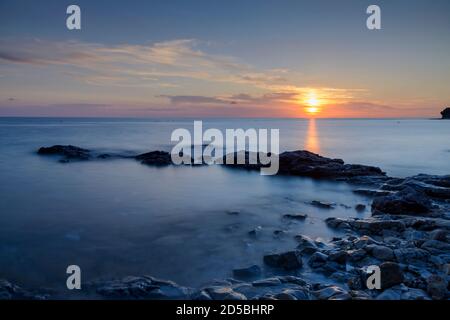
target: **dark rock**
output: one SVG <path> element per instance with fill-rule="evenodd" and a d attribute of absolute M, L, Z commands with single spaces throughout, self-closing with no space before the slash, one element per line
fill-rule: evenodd
<path fill-rule="evenodd" d="M 279 155 L 279 173 L 284 174 L 306 176 L 318 178 L 346 178 L 358 176 L 384 176 L 385 174 L 379 168 L 360 165 L 344 164 L 344 161 L 340 159 L 331 159 L 303 150 L 297 150 L 299 151 L 284 152 Z"/>
<path fill-rule="evenodd" d="M 384 262 L 378 267 L 380 267 L 381 277 L 381 288 L 384 289 L 394 286 L 403 282 L 403 274 L 398 264 L 393 262 Z"/>
<path fill-rule="evenodd" d="M 401 232 L 405 230 L 405 225 L 402 221 L 396 220 L 386 220 L 364 219 L 351 219 L 353 218 L 346 219 L 331 217 L 325 220 L 326 224 L 331 228 L 340 229 L 348 229 L 363 233 L 370 234 L 380 235 L 386 230 L 391 230 L 397 232 Z"/>
<path fill-rule="evenodd" d="M 151 165 L 161 166 L 173 164 L 172 163 L 171 155 L 167 152 L 163 151 L 152 151 L 147 153 L 141 154 L 136 156 L 135 159 L 141 162 L 142 164 Z"/>
<path fill-rule="evenodd" d="M 367 249 L 371 252 L 372 256 L 380 260 L 394 260 L 395 256 L 394 257 L 394 252 L 392 249 L 385 246 L 379 245 L 369 245 L 368 244 Z"/>
<path fill-rule="evenodd" d="M 317 245 L 313 240 L 306 236 L 302 235 L 299 235 L 295 236 L 295 240 L 300 244 L 297 247 L 302 253 L 309 254 L 316 252 L 318 250 L 318 246 Z"/>
<path fill-rule="evenodd" d="M 315 297 L 320 300 L 330 300 L 333 298 L 340 297 L 339 300 L 344 300 L 351 299 L 351 297 L 348 293 L 348 292 L 341 288 L 337 286 L 329 286 L 322 289 L 312 292 Z M 344 298 L 346 299 L 341 299 Z"/>
<path fill-rule="evenodd" d="M 260 287 L 277 286 L 281 284 L 281 283 L 280 279 L 276 277 L 272 277 L 274 278 L 261 279 L 261 280 L 254 281 L 253 280 L 252 285 L 256 287 Z"/>
<path fill-rule="evenodd" d="M 343 251 L 339 251 L 331 253 L 328 256 L 328 260 L 335 262 L 339 264 L 345 264 L 347 260 L 347 252 Z"/>
<path fill-rule="evenodd" d="M 334 203 L 325 202 L 314 200 L 310 202 L 310 204 L 319 208 L 328 209 L 332 209 L 334 208 L 336 204 Z"/>
<path fill-rule="evenodd" d="M 282 216 L 285 218 L 295 220 L 305 220 L 307 218 L 307 214 L 286 214 Z"/>
<path fill-rule="evenodd" d="M 442 111 L 441 112 L 442 119 L 450 119 L 450 107 L 448 107 Z"/>
<path fill-rule="evenodd" d="M 204 289 L 210 297 L 214 300 L 247 300 L 246 296 L 240 293 L 234 291 L 232 288 L 228 287 L 221 287 L 217 286 L 219 287 L 211 287 Z"/>
<path fill-rule="evenodd" d="M 360 213 L 364 212 L 366 209 L 366 205 L 362 204 L 358 204 L 355 206 L 355 210 Z"/>
<path fill-rule="evenodd" d="M 308 260 L 308 264 L 313 268 L 317 268 L 321 267 L 327 263 L 328 256 L 327 255 L 320 252 L 315 252 L 315 253 L 311 255 L 310 259 Z"/>
<path fill-rule="evenodd" d="M 96 290 L 97 293 L 108 298 L 119 299 L 187 299 L 190 291 L 188 288 L 181 287 L 171 281 L 167 281 L 145 276 L 146 277 L 130 277 L 132 276 L 119 280 L 106 281 L 96 285 L 97 289 Z"/>
<path fill-rule="evenodd" d="M 409 187 L 405 187 L 404 189 L 396 193 L 386 196 L 377 197 L 373 200 L 372 207 L 372 212 L 376 212 L 376 211 L 389 214 L 408 215 L 417 215 L 424 214 L 430 212 L 432 208 L 432 204 L 429 198 L 423 194 Z"/>
<path fill-rule="evenodd" d="M 90 160 L 91 156 L 90 150 L 85 149 L 70 145 L 56 145 L 49 147 L 41 147 L 37 153 L 41 155 L 55 155 L 62 156 L 60 162 L 66 162 L 74 160 Z"/>
<path fill-rule="evenodd" d="M 448 293 L 447 289 L 448 285 L 447 281 L 442 277 L 437 275 L 433 275 L 427 278 L 427 291 L 433 299 L 437 300 L 441 300 L 446 298 L 448 294 Z"/>
<path fill-rule="evenodd" d="M 264 262 L 271 267 L 282 268 L 286 270 L 292 270 L 300 268 L 303 266 L 301 254 L 300 251 L 297 250 L 293 251 L 289 251 L 284 253 L 276 254 L 270 254 L 264 256 Z"/>
<path fill-rule="evenodd" d="M 394 250 L 394 254 L 396 258 L 396 259 L 399 263 L 416 265 L 417 264 L 425 264 L 427 261 L 430 255 L 428 252 L 422 249 L 416 248 L 400 248 Z"/>
<path fill-rule="evenodd" d="M 364 189 L 357 189 L 352 191 L 354 192 L 354 193 L 359 195 L 370 196 L 368 197 L 385 196 L 391 194 L 391 191 L 376 190 Z"/>
<path fill-rule="evenodd" d="M 237 278 L 250 278 L 259 276 L 261 273 L 261 268 L 257 265 L 252 265 L 252 266 L 245 268 L 234 269 L 233 271 L 233 275 Z"/>

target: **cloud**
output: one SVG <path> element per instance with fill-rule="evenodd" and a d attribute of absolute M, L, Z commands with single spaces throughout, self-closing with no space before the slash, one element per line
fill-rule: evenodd
<path fill-rule="evenodd" d="M 245 84 L 260 87 L 265 87 L 288 82 L 285 78 L 286 70 L 278 69 L 263 71 L 258 70 L 232 57 L 206 53 L 198 48 L 202 42 L 192 39 L 186 39 L 167 41 L 144 45 L 131 45 L 127 44 L 110 46 L 100 44 L 75 41 L 54 42 L 34 39 L 26 42 L 8 41 L 0 41 L 0 62 L 12 64 L 22 64 L 45 67 L 57 67 L 66 74 L 86 83 L 100 85 L 137 85 L 146 86 L 147 82 L 162 81 L 167 85 L 171 84 L 177 85 L 172 81 L 181 78 L 204 80 L 211 82 L 228 82 L 236 84 Z"/>

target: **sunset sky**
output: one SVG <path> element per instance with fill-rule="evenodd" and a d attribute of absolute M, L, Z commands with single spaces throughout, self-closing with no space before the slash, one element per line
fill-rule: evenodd
<path fill-rule="evenodd" d="M 88 116 L 193 117 L 438 117 L 441 109 L 450 104 L 450 0 L 418 1 L 395 0 L 293 1 L 282 0 L 164 1 L 44 1 L 0 0 L 0 116 Z M 66 9 L 69 4 L 78 4 L 82 11 L 82 30 L 70 31 L 65 27 Z M 366 8 L 371 4 L 378 4 L 382 11 L 382 30 L 371 31 L 366 28 Z"/>

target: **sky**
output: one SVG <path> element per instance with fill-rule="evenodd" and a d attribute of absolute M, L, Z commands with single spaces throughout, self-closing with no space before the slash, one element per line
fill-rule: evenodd
<path fill-rule="evenodd" d="M 438 117 L 441 110 L 450 103 L 450 1 L 446 0 L 369 0 L 316 0 L 312 1 L 290 0 L 196 0 L 182 1 L 44 0 L 40 1 L 0 0 L 0 116 L 213 117 L 314 117 L 336 118 Z M 68 30 L 66 26 L 66 7 L 76 3 L 81 9 L 81 30 Z M 366 28 L 367 7 L 373 3 L 381 8 L 381 30 L 370 30 Z"/>

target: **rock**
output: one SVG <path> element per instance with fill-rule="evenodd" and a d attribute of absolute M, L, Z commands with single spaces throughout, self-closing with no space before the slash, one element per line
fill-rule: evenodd
<path fill-rule="evenodd" d="M 289 251 L 284 253 L 276 254 L 270 254 L 264 256 L 264 262 L 269 266 L 277 268 L 282 268 L 286 270 L 292 270 L 296 269 L 301 268 L 303 264 L 300 251 L 297 250 L 293 251 Z"/>
<path fill-rule="evenodd" d="M 395 256 L 394 255 L 394 251 L 391 249 L 385 246 L 377 245 L 371 245 L 369 246 L 368 246 L 372 256 L 380 260 L 394 260 Z"/>
<path fill-rule="evenodd" d="M 260 276 L 261 272 L 262 272 L 260 267 L 257 265 L 252 265 L 252 266 L 244 268 L 234 269 L 233 271 L 233 275 L 237 278 L 250 278 Z"/>
<path fill-rule="evenodd" d="M 261 232 L 262 231 L 262 227 L 260 226 L 257 227 L 252 230 L 251 230 L 248 232 L 249 236 L 253 237 L 257 237 Z"/>
<path fill-rule="evenodd" d="M 353 218 L 346 219 L 331 217 L 325 220 L 326 224 L 331 228 L 338 229 L 350 229 L 355 231 L 362 232 L 368 234 L 380 235 L 386 230 L 391 230 L 396 232 L 400 232 L 405 230 L 405 225 L 402 221 L 396 220 L 379 220 L 371 219 L 373 220 L 363 219 L 351 219 Z"/>
<path fill-rule="evenodd" d="M 347 260 L 347 252 L 343 251 L 336 251 L 338 252 L 333 252 L 328 255 L 328 260 L 340 264 L 345 264 Z"/>
<path fill-rule="evenodd" d="M 363 249 L 358 249 L 356 250 L 351 250 L 347 252 L 348 258 L 350 261 L 355 262 L 359 261 L 365 258 L 367 255 L 366 251 Z"/>
<path fill-rule="evenodd" d="M 382 289 L 386 289 L 391 287 L 402 283 L 404 278 L 401 270 L 399 265 L 397 263 L 391 262 L 384 262 L 378 267 L 380 267 L 381 279 L 381 287 Z"/>
<path fill-rule="evenodd" d="M 320 252 L 315 252 L 310 258 L 308 261 L 308 264 L 313 268 L 317 268 L 322 267 L 325 263 L 326 265 L 328 257 L 327 255 Z"/>
<path fill-rule="evenodd" d="M 141 154 L 136 156 L 135 159 L 139 161 L 143 164 L 150 165 L 163 166 L 172 164 L 172 161 L 171 156 L 168 152 L 162 151 L 152 151 L 147 153 Z"/>
<path fill-rule="evenodd" d="M 297 300 L 297 298 L 293 295 L 287 292 L 280 292 L 282 293 L 275 294 L 273 297 L 278 300 Z"/>
<path fill-rule="evenodd" d="M 142 277 L 130 277 L 132 276 L 118 280 L 106 281 L 96 285 L 97 289 L 96 290 L 97 293 L 108 298 L 121 299 L 187 299 L 190 291 L 190 289 L 179 286 L 173 282 L 169 281 L 161 280 L 151 277 L 146 276 Z"/>
<path fill-rule="evenodd" d="M 372 213 L 380 212 L 389 214 L 408 215 L 419 215 L 431 212 L 432 204 L 429 198 L 423 194 L 409 187 L 405 187 L 404 189 L 396 193 L 389 195 L 385 196 L 377 197 L 373 200 L 372 207 Z"/>
<path fill-rule="evenodd" d="M 448 293 L 447 289 L 448 285 L 447 281 L 442 277 L 437 275 L 433 275 L 427 278 L 427 290 L 428 294 L 432 297 L 432 299 L 438 300 L 442 300 L 446 298 L 448 294 Z"/>
<path fill-rule="evenodd" d="M 253 280 L 252 285 L 256 287 L 276 286 L 277 286 L 281 284 L 281 283 L 280 279 L 275 277 L 271 278 L 270 278 L 254 281 Z"/>
<path fill-rule="evenodd" d="M 313 240 L 306 236 L 302 235 L 299 235 L 295 236 L 295 240 L 300 244 L 297 247 L 302 253 L 309 254 L 316 252 L 318 249 L 318 248 L 316 244 Z"/>
<path fill-rule="evenodd" d="M 285 218 L 295 220 L 305 220 L 307 218 L 307 214 L 286 214 L 282 216 Z"/>
<path fill-rule="evenodd" d="M 396 259 L 399 263 L 408 264 L 425 264 L 428 259 L 430 255 L 428 252 L 422 249 L 416 248 L 401 248 L 399 249 L 394 249 L 394 254 L 396 258 Z"/>
<path fill-rule="evenodd" d="M 392 289 L 388 289 L 384 291 L 376 297 L 376 300 L 400 300 L 401 298 L 402 292 L 398 290 Z"/>
<path fill-rule="evenodd" d="M 356 189 L 352 191 L 354 192 L 353 193 L 360 195 L 369 196 L 369 197 L 384 196 L 391 194 L 391 192 L 389 191 L 379 190 L 361 189 Z"/>
<path fill-rule="evenodd" d="M 205 289 L 205 290 L 210 297 L 214 300 L 247 300 L 246 296 L 240 293 L 236 292 L 232 289 L 229 287 L 210 287 Z"/>
<path fill-rule="evenodd" d="M 401 296 L 401 300 L 430 300 L 430 299 L 426 292 L 420 289 L 412 288 L 408 288 L 408 291 L 404 292 Z"/>
<path fill-rule="evenodd" d="M 310 204 L 319 208 L 328 209 L 332 209 L 337 205 L 334 203 L 324 202 L 320 201 L 314 200 L 310 202 Z"/>
<path fill-rule="evenodd" d="M 283 290 L 283 292 L 292 296 L 295 297 L 296 300 L 311 300 L 311 297 L 307 289 L 301 288 L 303 289 L 289 289 Z"/>
<path fill-rule="evenodd" d="M 59 160 L 62 162 L 67 162 L 75 160 L 89 160 L 91 157 L 90 150 L 81 148 L 75 146 L 69 145 L 56 145 L 49 147 L 41 147 L 37 153 L 41 155 L 58 155 L 63 157 Z"/>
<path fill-rule="evenodd" d="M 322 289 L 312 292 L 314 296 L 316 296 L 317 299 L 322 300 L 328 300 L 334 297 L 340 296 L 342 300 L 342 297 L 348 295 L 350 299 L 351 298 L 347 291 L 337 286 L 329 286 Z"/>
<path fill-rule="evenodd" d="M 360 213 L 364 212 L 366 209 L 366 205 L 362 204 L 358 204 L 355 206 L 355 210 Z"/>
<path fill-rule="evenodd" d="M 284 174 L 322 178 L 334 179 L 339 178 L 348 178 L 360 176 L 384 176 L 385 174 L 381 169 L 374 167 L 360 165 L 344 164 L 344 161 L 340 159 L 331 159 L 303 150 L 297 150 L 299 151 L 284 152 L 279 155 L 279 173 Z"/>
<path fill-rule="evenodd" d="M 442 119 L 450 119 L 450 107 L 445 108 L 442 112 L 441 110 L 441 113 Z"/>
<path fill-rule="evenodd" d="M 227 214 L 232 215 L 238 215 L 241 213 L 238 211 L 227 211 Z"/>
<path fill-rule="evenodd" d="M 426 240 L 420 247 L 425 250 L 429 252 L 431 254 L 438 254 L 443 253 L 450 252 L 450 244 L 447 243 L 442 241 L 434 240 Z"/>
<path fill-rule="evenodd" d="M 434 231 L 430 232 L 430 238 L 431 240 L 435 240 L 444 242 L 448 242 L 448 238 L 449 232 L 446 230 L 436 229 L 438 230 L 432 230 Z"/>

